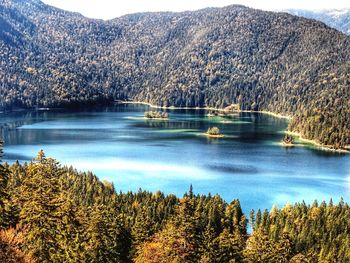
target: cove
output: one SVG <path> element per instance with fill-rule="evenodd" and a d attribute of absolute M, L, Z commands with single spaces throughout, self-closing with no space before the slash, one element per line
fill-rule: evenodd
<path fill-rule="evenodd" d="M 269 208 L 274 204 L 280 207 L 287 203 L 301 202 L 303 200 L 310 204 L 315 199 L 320 201 L 332 198 L 336 203 L 342 196 L 348 202 L 350 195 L 350 155 L 321 151 L 311 145 L 300 144 L 292 148 L 285 148 L 280 145 L 288 121 L 265 114 L 244 112 L 225 117 L 207 117 L 205 110 L 167 110 L 170 116 L 169 120 L 148 120 L 143 117 L 144 111 L 150 110 L 149 106 L 128 104 L 77 111 L 60 110 L 0 113 L 0 133 L 5 142 L 3 161 L 11 163 L 16 161 L 25 162 L 32 160 L 40 149 L 44 150 L 47 156 L 53 157 L 65 165 L 71 165 L 81 171 L 91 171 L 101 179 L 113 182 L 117 191 L 136 191 L 140 188 L 151 191 L 161 191 L 182 196 L 192 183 L 195 194 L 219 193 L 227 202 L 239 198 L 246 213 L 248 209 Z M 218 126 L 225 137 L 216 139 L 203 136 L 207 129 L 214 126 Z"/>

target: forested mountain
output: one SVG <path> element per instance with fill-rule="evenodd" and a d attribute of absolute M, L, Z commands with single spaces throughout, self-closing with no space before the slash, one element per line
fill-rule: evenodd
<path fill-rule="evenodd" d="M 0 262 L 16 263 L 21 262 L 146 262 L 198 262 L 202 263 L 209 262 L 264 262 L 268 263 L 275 262 L 350 262 L 350 207 L 342 201 L 336 205 L 331 202 L 308 205 L 301 203 L 293 205 L 287 205 L 281 209 L 274 207 L 269 211 L 252 211 L 248 217 L 242 211 L 239 200 L 234 200 L 230 203 L 225 202 L 219 195 L 194 195 L 192 188 L 181 198 L 159 192 L 153 193 L 142 191 L 135 193 L 116 193 L 113 184 L 106 182 L 100 182 L 92 173 L 81 173 L 70 167 L 63 167 L 55 160 L 48 157 L 41 151 L 33 161 L 27 164 L 0 165 Z M 252 233 L 248 233 L 247 227 L 248 220 L 252 227 Z"/>
<path fill-rule="evenodd" d="M 307 10 L 294 9 L 290 9 L 285 11 L 291 14 L 321 21 L 330 26 L 346 34 L 350 35 L 350 9 L 339 9 L 341 10 L 335 9 L 325 10 L 313 11 Z"/>
<path fill-rule="evenodd" d="M 242 110 L 264 110 L 292 116 L 290 130 L 298 132 L 303 136 L 337 148 L 342 148 L 350 144 L 350 70 L 350 38 L 319 22 L 281 13 L 266 12 L 239 6 L 206 9 L 194 12 L 172 13 L 144 13 L 129 15 L 107 21 L 88 19 L 78 14 L 67 12 L 48 6 L 37 0 L 2 0 L 0 16 L 0 105 L 4 110 L 19 107 L 49 107 L 81 105 L 94 102 L 107 102 L 115 99 L 143 101 L 162 106 L 213 107 L 222 108 L 233 103 L 238 104 Z"/>

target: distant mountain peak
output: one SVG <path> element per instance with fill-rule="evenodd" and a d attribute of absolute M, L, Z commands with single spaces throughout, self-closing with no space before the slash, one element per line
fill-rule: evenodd
<path fill-rule="evenodd" d="M 345 15 L 350 12 L 350 9 L 335 9 L 333 10 L 329 10 L 325 12 L 327 13 L 328 11 L 328 14 L 335 17 L 339 17 Z"/>
<path fill-rule="evenodd" d="M 342 9 L 336 9 L 316 10 L 314 11 L 298 9 L 292 9 L 284 10 L 284 11 L 294 15 L 300 16 L 321 21 L 329 26 L 334 28 L 346 34 L 350 35 L 350 8 L 346 8 Z"/>

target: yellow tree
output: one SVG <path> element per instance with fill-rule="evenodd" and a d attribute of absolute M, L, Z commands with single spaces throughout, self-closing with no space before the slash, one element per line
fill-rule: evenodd
<path fill-rule="evenodd" d="M 67 230 L 67 226 L 71 224 L 74 219 L 74 215 L 67 214 L 67 198 L 65 193 L 61 191 L 59 179 L 63 172 L 57 161 L 51 158 L 46 158 L 44 152 L 40 150 L 34 162 L 28 165 L 26 169 L 26 174 L 19 188 L 17 198 L 17 202 L 20 207 L 20 224 L 25 233 L 24 238 L 24 250 L 37 261 L 42 262 L 50 262 L 75 261 L 70 259 L 75 258 L 71 254 L 71 250 L 62 245 L 68 242 L 61 242 L 65 236 L 63 230 Z M 74 240 L 75 236 L 72 232 L 70 238 Z"/>
<path fill-rule="evenodd" d="M 161 232 L 157 234 L 149 241 L 139 247 L 136 253 L 136 262 L 172 262 L 185 263 L 198 262 L 198 241 L 196 235 L 196 221 L 194 217 L 194 206 L 193 199 L 186 197 L 181 200 L 177 210 L 177 214 L 175 218 L 166 224 L 165 228 Z"/>

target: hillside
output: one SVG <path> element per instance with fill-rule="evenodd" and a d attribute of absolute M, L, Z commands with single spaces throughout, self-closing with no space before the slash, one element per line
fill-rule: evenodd
<path fill-rule="evenodd" d="M 334 28 L 346 34 L 350 35 L 350 9 L 336 10 L 338 9 L 325 10 L 315 11 L 305 10 L 291 9 L 285 11 L 289 13 L 295 15 L 318 20 L 323 22 L 329 26 Z"/>
<path fill-rule="evenodd" d="M 108 21 L 87 19 L 78 14 L 63 11 L 46 5 L 37 0 L 14 0 L 1 3 L 0 59 L 0 79 L 1 109 L 9 109 L 19 107 L 49 107 L 83 105 L 90 103 L 111 101 L 117 99 L 143 101 L 162 106 L 213 107 L 222 108 L 234 103 L 239 104 L 242 110 L 263 110 L 293 116 L 289 130 L 300 132 L 302 136 L 338 148 L 350 145 L 350 87 L 350 38 L 319 22 L 281 13 L 266 12 L 239 6 L 206 9 L 193 12 L 175 13 L 146 13 L 129 15 Z"/>

